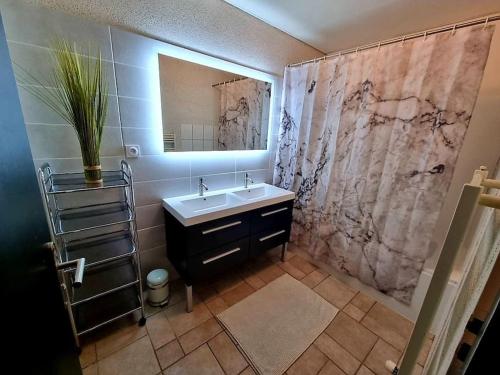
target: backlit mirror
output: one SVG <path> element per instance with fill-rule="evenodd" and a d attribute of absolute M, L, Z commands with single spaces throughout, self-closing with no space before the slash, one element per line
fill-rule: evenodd
<path fill-rule="evenodd" d="M 241 150 L 267 150 L 267 143 L 270 113 L 271 83 L 159 54 L 159 65 L 164 151 L 218 151 Z"/>

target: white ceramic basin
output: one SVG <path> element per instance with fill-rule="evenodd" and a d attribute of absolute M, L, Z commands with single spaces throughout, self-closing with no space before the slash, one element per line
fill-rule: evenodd
<path fill-rule="evenodd" d="M 241 187 L 207 192 L 204 196 L 194 195 L 190 195 L 163 199 L 163 207 L 181 222 L 185 226 L 189 226 L 224 217 L 282 202 L 294 199 L 295 195 L 294 193 L 274 186 L 262 183 L 253 185 L 246 189 Z"/>
<path fill-rule="evenodd" d="M 191 198 L 180 201 L 186 208 L 195 212 L 225 206 L 228 202 L 228 195 L 225 193 L 221 194 L 205 196 L 195 198 Z"/>
<path fill-rule="evenodd" d="M 255 187 L 250 187 L 245 189 L 233 191 L 232 194 L 236 195 L 239 198 L 245 200 L 251 200 L 263 198 L 267 195 L 268 195 L 270 189 L 266 189 L 266 186 L 257 186 Z"/>

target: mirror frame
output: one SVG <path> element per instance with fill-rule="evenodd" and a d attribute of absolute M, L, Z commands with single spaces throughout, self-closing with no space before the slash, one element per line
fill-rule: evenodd
<path fill-rule="evenodd" d="M 180 154 L 221 153 L 225 154 L 230 153 L 243 153 L 269 152 L 272 132 L 272 125 L 275 114 L 276 96 L 276 91 L 278 84 L 278 77 L 268 73 L 241 65 L 222 59 L 188 49 L 163 42 L 155 41 L 155 47 L 147 52 L 151 54 L 148 65 L 148 71 L 151 72 L 150 83 L 150 88 L 153 92 L 155 123 L 158 123 L 161 133 L 157 139 L 163 146 L 163 123 L 161 103 L 159 57 L 160 54 L 213 68 L 271 83 L 271 88 L 270 107 L 268 129 L 266 149 L 257 150 L 197 151 L 163 151 L 164 155 Z"/>

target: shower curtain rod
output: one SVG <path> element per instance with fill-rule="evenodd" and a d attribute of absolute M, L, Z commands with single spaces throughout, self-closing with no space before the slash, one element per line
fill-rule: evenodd
<path fill-rule="evenodd" d="M 450 31 L 453 33 L 457 29 L 484 24 L 485 28 L 489 22 L 500 20 L 500 12 L 489 16 L 474 19 L 427 30 L 426 31 L 409 34 L 394 38 L 389 39 L 352 48 L 342 50 L 335 52 L 329 53 L 321 57 L 290 64 L 286 65 L 289 67 L 300 66 L 305 64 L 317 62 L 331 58 L 358 52 L 387 45 L 406 41 L 422 37 L 426 38 L 427 36 Z"/>
<path fill-rule="evenodd" d="M 214 84 L 212 84 L 212 87 L 216 87 L 222 85 L 224 85 L 228 83 L 231 83 L 247 79 L 249 77 L 241 77 L 241 78 L 225 81 Z"/>

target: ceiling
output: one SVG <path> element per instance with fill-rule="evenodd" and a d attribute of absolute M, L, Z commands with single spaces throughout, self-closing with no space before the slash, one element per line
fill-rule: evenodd
<path fill-rule="evenodd" d="M 500 0 L 224 0 L 229 3 L 323 52 L 330 52 L 365 44 L 431 28 L 451 24 L 456 22 L 500 12 Z"/>

